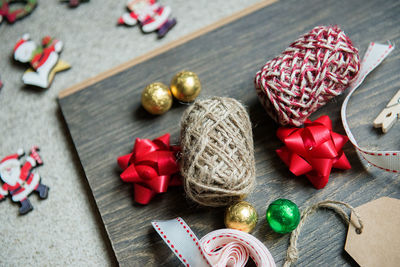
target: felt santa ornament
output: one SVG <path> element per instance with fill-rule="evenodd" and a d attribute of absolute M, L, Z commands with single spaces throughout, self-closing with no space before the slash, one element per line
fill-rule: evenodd
<path fill-rule="evenodd" d="M 30 154 L 26 159 L 25 163 L 22 166 L 19 159 L 24 155 L 23 149 L 19 149 L 17 153 L 7 156 L 0 161 L 0 177 L 3 183 L 2 187 L 0 187 L 0 200 L 4 200 L 6 196 L 10 194 L 13 201 L 15 202 L 19 202 L 21 206 L 18 212 L 22 215 L 31 211 L 33 207 L 28 197 L 34 191 L 38 193 L 40 198 L 43 199 L 47 198 L 49 188 L 41 183 L 41 179 L 39 175 L 32 172 L 33 168 L 43 164 L 42 160 L 37 152 L 39 148 L 33 147 L 30 152 Z"/>
<path fill-rule="evenodd" d="M 171 12 L 171 8 L 167 6 L 163 6 L 156 2 L 156 0 L 128 0 L 127 7 L 130 12 L 122 15 L 119 19 L 118 24 L 122 25 L 133 26 L 139 23 L 143 32 L 149 33 L 157 30 L 158 38 L 164 37 L 169 30 L 176 24 L 176 18 L 170 18 Z"/>
<path fill-rule="evenodd" d="M 70 66 L 66 63 L 59 60 L 59 55 L 61 52 L 64 44 L 60 41 L 47 36 L 43 38 L 41 46 L 37 46 L 30 38 L 29 34 L 24 34 L 22 38 L 17 42 L 14 48 L 14 59 L 23 63 L 29 63 L 31 68 L 26 71 L 23 76 L 22 79 L 25 84 L 44 88 L 48 88 L 56 72 L 68 69 Z"/>

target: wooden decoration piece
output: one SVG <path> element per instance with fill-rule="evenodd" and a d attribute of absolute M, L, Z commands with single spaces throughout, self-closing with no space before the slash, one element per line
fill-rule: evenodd
<path fill-rule="evenodd" d="M 387 105 L 376 118 L 373 123 L 375 128 L 382 128 L 382 132 L 385 133 L 392 127 L 399 117 L 400 113 L 400 89 L 389 102 Z"/>
<path fill-rule="evenodd" d="M 129 0 L 127 3 L 127 8 L 130 12 L 125 13 L 119 18 L 118 23 L 119 25 L 134 26 L 139 23 L 141 30 L 145 33 L 149 33 L 155 31 L 157 32 L 158 38 L 164 37 L 168 32 L 171 29 L 175 26 L 177 22 L 175 18 L 173 18 L 171 14 L 172 12 L 170 6 L 163 6 L 155 0 Z"/>
<path fill-rule="evenodd" d="M 15 60 L 24 63 L 29 63 L 30 67 L 23 75 L 22 79 L 25 84 L 45 88 L 49 87 L 56 73 L 70 68 L 70 65 L 65 62 L 59 60 L 60 55 L 63 48 L 63 43 L 49 36 L 45 36 L 42 40 L 41 46 L 36 45 L 35 42 L 30 40 L 29 34 L 24 34 L 20 40 L 15 44 L 13 55 Z"/>
<path fill-rule="evenodd" d="M 47 199 L 49 188 L 45 185 L 41 183 L 41 178 L 38 173 L 34 172 L 34 168 L 43 164 L 42 160 L 38 153 L 39 149 L 38 147 L 34 146 L 30 151 L 29 155 L 25 158 L 25 162 L 19 159 L 25 155 L 23 149 L 18 149 L 18 151 L 1 159 L 0 164 L 0 201 L 5 199 L 9 194 L 13 202 L 19 203 L 20 207 L 19 211 L 20 215 L 24 215 L 33 210 L 33 207 L 28 197 L 34 192 L 38 193 L 40 199 Z"/>

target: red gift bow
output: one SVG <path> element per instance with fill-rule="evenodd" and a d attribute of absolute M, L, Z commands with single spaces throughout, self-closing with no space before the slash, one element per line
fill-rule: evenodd
<path fill-rule="evenodd" d="M 119 157 L 117 161 L 119 166 L 124 170 L 120 176 L 123 181 L 134 183 L 134 193 L 135 201 L 141 204 L 148 204 L 153 197 L 158 193 L 163 193 L 167 191 L 168 186 L 180 185 L 181 181 L 177 177 L 172 175 L 179 171 L 176 157 L 176 153 L 180 150 L 175 146 L 170 146 L 170 134 L 168 133 L 153 140 L 136 138 L 132 153 Z"/>
<path fill-rule="evenodd" d="M 332 168 L 345 169 L 350 169 L 351 167 L 349 162 L 342 150 L 343 145 L 348 141 L 348 137 L 332 131 L 332 122 L 328 116 L 322 116 L 314 121 L 306 120 L 304 128 L 290 128 L 282 127 L 278 129 L 277 134 L 278 138 L 286 145 L 276 150 L 277 154 L 289 168 L 291 172 L 297 176 L 305 174 L 316 189 L 323 189 L 328 182 L 330 173 Z"/>

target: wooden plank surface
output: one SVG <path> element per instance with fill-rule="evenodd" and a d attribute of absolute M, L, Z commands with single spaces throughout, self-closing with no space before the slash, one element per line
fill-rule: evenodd
<path fill-rule="evenodd" d="M 160 81 L 168 84 L 173 75 L 180 70 L 188 69 L 198 73 L 204 89 L 199 97 L 204 98 L 216 95 L 234 97 L 246 105 L 249 111 L 253 126 L 257 175 L 257 188 L 247 199 L 256 206 L 260 216 L 259 222 L 253 234 L 269 248 L 277 263 L 281 267 L 287 249 L 289 236 L 275 234 L 266 226 L 265 211 L 269 203 L 277 198 L 290 198 L 301 207 L 305 207 L 319 200 L 330 199 L 342 200 L 356 206 L 381 196 L 400 197 L 399 176 L 387 173 L 370 166 L 360 159 L 352 146 L 348 144 L 344 149 L 353 167 L 350 171 L 334 171 L 331 175 L 329 184 L 322 190 L 315 190 L 304 177 L 294 177 L 273 151 L 281 145 L 275 134 L 277 126 L 267 115 L 258 101 L 253 84 L 253 79 L 256 72 L 265 62 L 280 53 L 293 40 L 316 25 L 339 24 L 363 54 L 370 41 L 400 43 L 400 2 L 396 0 L 381 1 L 311 0 L 283 0 L 242 17 L 228 24 L 181 44 L 136 65 L 128 64 L 104 79 L 88 83 L 87 87 L 72 94 L 67 93 L 59 100 L 62 111 L 119 263 L 123 266 L 177 266 L 179 262 L 151 227 L 150 221 L 156 219 L 169 219 L 179 216 L 183 217 L 199 237 L 213 230 L 223 227 L 223 209 L 199 207 L 186 199 L 182 188 L 172 188 L 165 194 L 159 195 L 147 206 L 136 205 L 133 201 L 133 186 L 120 181 L 116 160 L 117 156 L 128 153 L 132 147 L 135 138 L 154 138 L 166 132 L 172 133 L 172 142 L 177 143 L 179 138 L 179 120 L 186 106 L 176 101 L 168 113 L 157 117 L 149 115 L 141 108 L 140 97 L 142 89 L 151 82 Z M 369 148 L 399 150 L 398 134 L 400 127 L 398 122 L 385 136 L 372 126 L 372 121 L 399 88 L 400 51 L 396 49 L 380 67 L 365 80 L 364 84 L 353 97 L 348 107 L 349 124 L 360 145 Z M 320 212 L 309 219 L 301 234 L 299 243 L 300 257 L 297 266 L 357 266 L 343 250 L 347 228 L 338 217 L 330 212 Z M 345 96 L 340 96 L 314 114 L 312 120 L 325 113 L 331 117 L 335 131 L 344 134 L 338 111 Z"/>

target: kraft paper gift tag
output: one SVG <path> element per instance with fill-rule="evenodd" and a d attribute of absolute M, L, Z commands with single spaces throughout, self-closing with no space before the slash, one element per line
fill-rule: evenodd
<path fill-rule="evenodd" d="M 354 225 L 350 223 L 346 240 L 345 249 L 354 260 L 362 267 L 377 266 L 394 267 L 400 266 L 400 200 L 387 197 L 383 197 L 367 203 L 356 208 L 355 209 L 361 217 L 364 227 L 361 234 L 357 234 Z M 356 217 L 352 212 L 351 220 L 356 222 Z"/>

